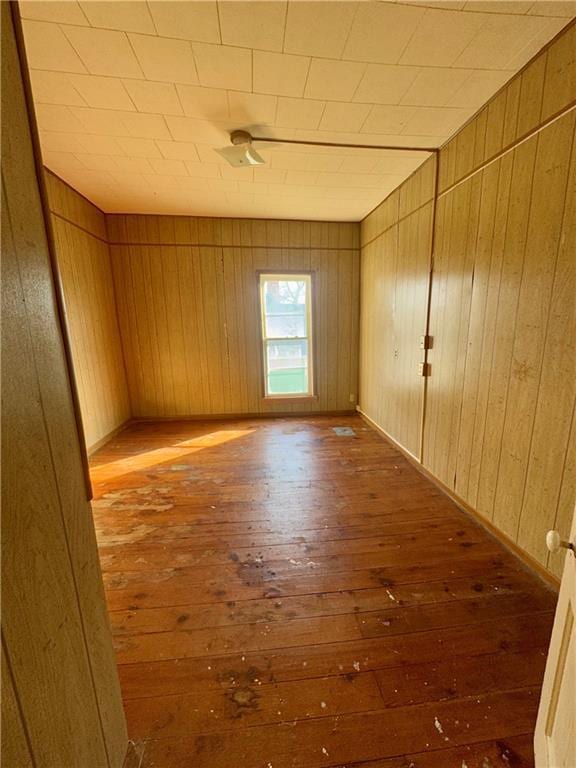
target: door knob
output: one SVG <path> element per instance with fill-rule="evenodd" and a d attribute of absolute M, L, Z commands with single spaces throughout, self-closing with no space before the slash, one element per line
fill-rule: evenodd
<path fill-rule="evenodd" d="M 550 552 L 554 553 L 558 551 L 562 548 L 570 549 L 573 553 L 575 548 L 573 543 L 561 539 L 559 532 L 555 530 L 549 530 L 546 536 L 546 545 Z"/>

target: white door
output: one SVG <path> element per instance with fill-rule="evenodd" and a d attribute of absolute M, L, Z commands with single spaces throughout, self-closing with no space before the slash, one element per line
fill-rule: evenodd
<path fill-rule="evenodd" d="M 576 545 L 576 509 L 569 542 L 559 542 L 558 537 L 552 531 L 547 540 L 550 549 L 555 552 L 555 557 L 566 557 L 545 673 L 535 734 L 535 759 L 537 768 L 576 768 L 576 628 L 575 624 L 576 604 L 576 555 L 574 549 L 564 548 L 568 544 Z"/>

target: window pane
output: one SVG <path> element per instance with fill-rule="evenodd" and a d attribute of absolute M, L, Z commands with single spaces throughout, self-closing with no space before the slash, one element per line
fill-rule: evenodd
<path fill-rule="evenodd" d="M 307 295 L 307 282 L 303 280 L 265 280 L 264 287 L 265 334 L 269 338 L 287 338 L 302 337 L 307 335 L 307 313 L 306 309 Z"/>
<path fill-rule="evenodd" d="M 266 341 L 267 381 L 267 391 L 268 395 L 293 394 L 305 394 L 309 393 L 308 376 L 308 342 L 304 340 L 292 341 Z"/>

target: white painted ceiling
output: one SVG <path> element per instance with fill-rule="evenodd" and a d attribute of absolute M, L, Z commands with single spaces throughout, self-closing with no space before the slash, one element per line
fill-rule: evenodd
<path fill-rule="evenodd" d="M 440 146 L 576 14 L 576 2 L 544 0 L 416 2 L 267 0 L 213 2 L 184 0 L 74 1 L 21 0 L 20 5 L 45 165 L 106 211 L 221 216 L 359 220 L 428 157 L 424 153 L 257 145 L 268 164 L 262 167 L 233 169 L 213 149 L 227 144 L 229 130 L 245 128 L 257 135 L 326 141 L 415 147 Z"/>

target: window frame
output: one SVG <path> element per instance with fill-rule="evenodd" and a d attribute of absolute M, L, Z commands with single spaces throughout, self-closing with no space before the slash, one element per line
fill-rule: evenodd
<path fill-rule="evenodd" d="M 258 305 L 260 320 L 259 324 L 260 332 L 261 387 L 263 399 L 267 401 L 288 401 L 292 400 L 300 402 L 308 400 L 316 400 L 315 387 L 315 353 L 314 334 L 315 330 L 314 313 L 314 285 L 315 273 L 310 270 L 267 269 L 257 271 Z M 264 293 L 264 285 L 267 280 L 279 280 L 284 279 L 288 280 L 304 279 L 307 284 L 306 321 L 307 327 L 307 335 L 300 337 L 268 337 L 266 333 L 266 319 Z M 267 343 L 271 341 L 291 341 L 289 340 L 307 341 L 308 347 L 308 392 L 302 393 L 269 394 L 268 387 Z"/>

